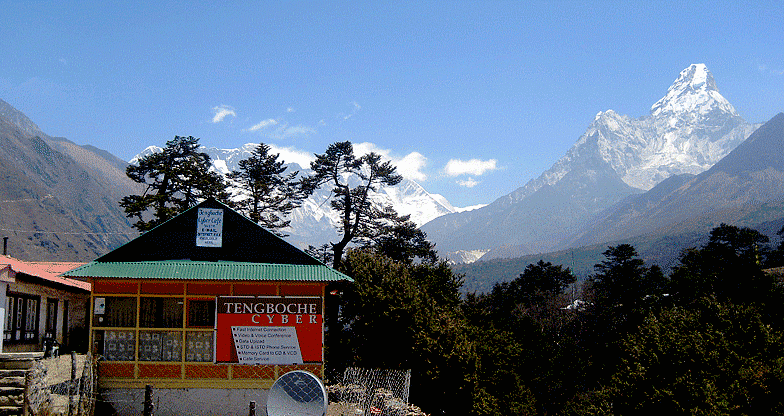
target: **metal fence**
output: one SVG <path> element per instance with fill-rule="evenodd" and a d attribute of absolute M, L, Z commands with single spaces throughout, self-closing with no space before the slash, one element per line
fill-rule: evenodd
<path fill-rule="evenodd" d="M 29 370 L 26 377 L 25 398 L 26 404 L 29 414 L 40 416 L 66 415 L 71 416 L 92 416 L 94 412 L 97 386 L 97 376 L 95 360 L 90 354 L 70 354 L 57 357 L 48 358 L 36 361 Z"/>
<path fill-rule="evenodd" d="M 347 368 L 344 373 L 342 383 L 329 387 L 330 401 L 340 403 L 343 408 L 367 415 L 396 416 L 411 414 L 412 406 L 408 404 L 411 370 L 366 369 L 360 368 Z"/>

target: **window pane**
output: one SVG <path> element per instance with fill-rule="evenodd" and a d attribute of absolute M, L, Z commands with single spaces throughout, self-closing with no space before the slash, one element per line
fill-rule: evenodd
<path fill-rule="evenodd" d="M 105 297 L 105 310 L 103 314 L 94 314 L 94 321 L 96 327 L 135 327 L 136 319 L 136 298 L 132 297 Z"/>
<path fill-rule="evenodd" d="M 139 342 L 139 361 L 181 361 L 181 339 L 182 333 L 178 331 L 141 331 Z"/>
<path fill-rule="evenodd" d="M 192 327 L 205 327 L 214 328 L 215 318 L 215 300 L 188 300 L 188 325 Z"/>
<path fill-rule="evenodd" d="M 55 329 L 56 318 L 57 306 L 57 301 L 53 301 L 49 300 L 47 303 L 47 318 L 46 329 L 51 330 Z"/>
<path fill-rule="evenodd" d="M 17 310 L 16 318 L 16 322 L 14 327 L 15 329 L 19 329 L 23 328 L 23 322 L 22 318 L 24 313 L 24 302 L 23 298 L 17 298 L 17 304 L 16 308 Z"/>
<path fill-rule="evenodd" d="M 37 313 L 38 309 L 38 299 L 26 299 L 27 307 L 27 312 L 25 318 L 25 330 L 29 332 L 35 332 L 38 319 Z M 28 339 L 27 335 L 25 339 Z"/>
<path fill-rule="evenodd" d="M 57 327 L 57 315 L 58 299 L 49 299 L 47 302 L 47 307 L 45 333 L 45 338 L 55 338 Z"/>
<path fill-rule="evenodd" d="M 135 348 L 134 331 L 105 331 L 104 338 L 104 347 L 103 351 L 105 359 L 108 361 L 133 361 L 135 357 Z"/>
<path fill-rule="evenodd" d="M 140 327 L 151 328 L 182 328 L 183 302 L 182 298 L 174 298 L 152 297 L 146 298 L 141 298 L 140 315 Z"/>
<path fill-rule="evenodd" d="M 186 334 L 186 361 L 195 362 L 213 362 L 213 332 L 195 331 L 188 331 Z"/>
<path fill-rule="evenodd" d="M 7 331 L 13 329 L 14 321 L 14 298 L 10 296 L 6 296 L 5 299 L 6 303 L 5 308 L 5 330 Z"/>

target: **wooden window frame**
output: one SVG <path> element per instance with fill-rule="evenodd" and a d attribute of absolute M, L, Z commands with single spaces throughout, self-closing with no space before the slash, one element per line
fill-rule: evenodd
<path fill-rule="evenodd" d="M 44 332 L 44 340 L 57 340 L 57 335 L 58 319 L 59 299 L 55 298 L 48 298 L 46 304 L 46 316 Z M 51 305 L 55 305 L 53 306 L 54 310 L 50 309 Z"/>
<path fill-rule="evenodd" d="M 39 331 L 39 327 L 41 303 L 41 297 L 36 295 L 17 293 L 7 293 L 7 298 L 13 299 L 12 310 L 7 311 L 6 320 L 8 317 L 8 313 L 11 313 L 9 326 L 4 329 L 4 343 L 13 344 L 37 344 L 40 338 Z M 30 307 L 29 303 L 35 301 L 34 319 L 29 317 Z M 32 322 L 33 328 L 28 328 Z"/>
<path fill-rule="evenodd" d="M 186 316 L 186 328 L 205 329 L 215 329 L 216 314 L 215 307 L 217 303 L 217 297 L 187 297 L 186 302 L 186 307 L 184 312 Z M 191 317 L 190 313 L 191 309 L 191 303 L 195 301 L 196 302 L 213 302 L 212 325 L 196 325 L 191 323 Z"/>

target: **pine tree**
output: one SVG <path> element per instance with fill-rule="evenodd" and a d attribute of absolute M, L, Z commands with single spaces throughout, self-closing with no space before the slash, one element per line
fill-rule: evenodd
<path fill-rule="evenodd" d="M 245 213 L 251 219 L 278 235 L 285 236 L 279 230 L 288 226 L 291 221 L 284 218 L 300 205 L 304 195 L 299 192 L 296 179 L 298 171 L 285 174 L 287 168 L 284 160 L 278 160 L 280 154 L 271 154 L 269 145 L 262 143 L 255 148 L 250 157 L 239 162 L 239 170 L 230 173 L 226 177 L 235 182 L 239 190 L 235 203 L 239 211 Z"/>
<path fill-rule="evenodd" d="M 370 198 L 370 192 L 377 190 L 379 185 L 394 186 L 402 180 L 402 176 L 398 175 L 395 167 L 388 161 L 382 163 L 380 155 L 372 152 L 360 157 L 355 157 L 352 142 L 347 141 L 330 144 L 325 153 L 316 155 L 316 160 L 310 164 L 314 173 L 301 181 L 302 191 L 309 195 L 323 185 L 331 186 L 332 195 L 331 206 L 340 216 L 339 230 L 342 236 L 338 242 L 332 243 L 333 253 L 333 266 L 339 269 L 346 246 L 353 241 L 370 239 L 378 235 L 390 218 L 390 211 L 378 208 Z"/>
<path fill-rule="evenodd" d="M 173 140 L 167 142 L 165 148 L 160 152 L 150 154 L 140 159 L 136 165 L 129 165 L 126 170 L 127 176 L 137 183 L 146 184 L 146 188 L 141 195 L 130 195 L 122 198 L 120 204 L 124 209 L 127 217 L 137 219 L 133 226 L 141 231 L 149 230 L 195 205 L 201 200 L 212 197 L 224 202 L 228 202 L 229 196 L 226 190 L 226 185 L 221 175 L 209 170 L 212 162 L 208 154 L 199 151 L 199 138 L 176 136 Z"/>

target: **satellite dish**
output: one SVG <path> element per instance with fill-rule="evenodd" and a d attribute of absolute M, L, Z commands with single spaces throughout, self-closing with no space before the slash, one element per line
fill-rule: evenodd
<path fill-rule="evenodd" d="M 320 379 L 313 374 L 306 371 L 297 370 L 285 374 L 276 380 L 269 392 L 266 407 L 268 416 L 325 416 L 328 405 L 327 394 L 324 386 Z"/>

